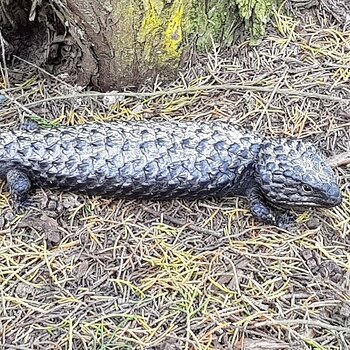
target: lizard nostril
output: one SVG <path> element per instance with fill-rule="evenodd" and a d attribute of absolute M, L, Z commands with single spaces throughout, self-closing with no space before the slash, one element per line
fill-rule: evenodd
<path fill-rule="evenodd" d="M 330 200 L 330 202 L 334 204 L 335 205 L 339 205 L 342 201 L 342 196 L 339 188 L 337 184 L 336 183 L 332 183 L 329 187 L 327 191 L 327 195 Z"/>

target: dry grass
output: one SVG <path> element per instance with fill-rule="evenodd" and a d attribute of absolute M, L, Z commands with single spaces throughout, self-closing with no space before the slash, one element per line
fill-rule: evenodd
<path fill-rule="evenodd" d="M 7 191 L 2 187 L 0 198 L 0 348 L 9 349 L 205 349 L 347 349 L 350 345 L 350 239 L 350 207 L 349 166 L 336 168 L 344 197 L 343 205 L 331 210 L 311 210 L 301 215 L 297 229 L 288 231 L 275 229 L 254 221 L 243 200 L 235 198 L 217 201 L 151 203 L 130 201 L 117 201 L 38 190 L 34 198 L 38 208 L 20 216 L 13 216 Z M 189 65 L 181 77 L 169 87 L 157 82 L 152 92 L 145 88 L 146 95 L 83 96 L 74 88 L 35 69 L 23 61 L 17 61 L 16 68 L 8 68 L 8 77 L 21 73 L 21 84 L 5 83 L 1 93 L 8 98 L 0 112 L 2 127 L 17 127 L 26 115 L 38 115 L 45 124 L 72 124 L 95 120 L 162 118 L 210 120 L 232 118 L 242 125 L 272 135 L 294 136 L 312 139 L 328 156 L 350 150 L 350 32 L 334 26 L 322 12 L 317 19 L 308 12 L 297 20 L 275 11 L 273 25 L 261 46 L 252 49 L 245 42 L 227 52 L 217 47 L 206 56 Z M 164 94 L 165 89 L 182 91 Z M 64 96 L 76 94 L 74 100 Z"/>

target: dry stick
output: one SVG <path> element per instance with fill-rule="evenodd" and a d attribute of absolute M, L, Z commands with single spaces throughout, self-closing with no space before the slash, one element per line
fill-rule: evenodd
<path fill-rule="evenodd" d="M 341 166 L 350 164 L 350 151 L 346 152 L 344 152 L 334 156 L 328 158 L 327 162 L 333 167 L 339 167 Z"/>
<path fill-rule="evenodd" d="M 28 350 L 28 348 L 23 346 L 14 345 L 8 344 L 0 344 L 0 348 L 5 349 L 23 350 Z"/>
<path fill-rule="evenodd" d="M 350 333 L 350 328 L 346 327 L 338 326 L 333 325 L 319 321 L 309 320 L 299 320 L 293 319 L 295 320 L 276 320 L 259 322 L 255 323 L 252 327 L 254 328 L 258 328 L 268 326 L 280 325 L 283 326 L 304 325 L 310 326 L 313 327 L 318 327 L 326 329 L 333 331 L 337 331 L 341 332 Z"/>
<path fill-rule="evenodd" d="M 70 88 L 73 89 L 73 87 L 69 84 L 56 76 L 48 72 L 42 68 L 33 63 L 30 62 L 22 58 L 15 55 L 13 55 L 13 57 L 33 67 L 47 75 L 56 80 L 62 84 L 65 85 Z"/>
<path fill-rule="evenodd" d="M 222 237 L 223 235 L 212 230 L 207 229 L 188 223 L 184 220 L 178 219 L 173 217 L 169 215 L 152 209 L 144 206 L 142 206 L 142 209 L 150 214 L 154 216 L 160 216 L 164 217 L 164 219 L 172 223 L 180 226 L 184 226 L 190 229 L 200 233 L 208 234 L 212 235 L 216 237 Z"/>
<path fill-rule="evenodd" d="M 9 95 L 10 94 L 4 93 L 5 96 L 13 103 L 18 106 L 19 109 L 23 109 L 22 110 L 30 115 L 33 115 L 39 117 L 36 114 L 20 103 Z"/>
<path fill-rule="evenodd" d="M 1 50 L 2 50 L 1 52 L 3 67 L 0 64 L 1 74 L 5 84 L 5 86 L 9 86 L 9 81 L 7 68 L 6 63 L 5 51 L 6 53 L 5 46 L 5 41 L 2 35 L 1 30 L 0 32 L 0 36 Z"/>
<path fill-rule="evenodd" d="M 91 97 L 114 96 L 124 97 L 147 98 L 147 97 L 152 98 L 175 94 L 185 94 L 196 93 L 201 91 L 216 90 L 233 90 L 252 91 L 272 93 L 272 92 L 287 95 L 299 97 L 315 98 L 319 99 L 345 103 L 350 104 L 350 98 L 343 98 L 335 96 L 317 93 L 298 91 L 287 89 L 278 89 L 265 87 L 234 84 L 216 84 L 214 85 L 209 85 L 197 86 L 186 88 L 171 89 L 162 91 L 148 92 L 108 92 L 104 93 L 92 92 L 59 96 L 55 96 L 26 104 L 25 107 L 28 107 L 55 100 L 74 99 L 84 97 Z M 0 90 L 1 94 L 4 90 Z"/>

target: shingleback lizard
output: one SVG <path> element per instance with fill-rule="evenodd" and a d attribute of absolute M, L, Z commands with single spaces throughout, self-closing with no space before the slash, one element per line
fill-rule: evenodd
<path fill-rule="evenodd" d="M 342 198 L 334 173 L 321 154 L 310 144 L 299 140 L 270 138 L 243 130 L 232 124 L 223 122 L 124 121 L 111 123 L 89 123 L 82 125 L 53 128 L 24 128 L 0 132 L 0 178 L 7 180 L 8 187 L 16 205 L 25 207 L 31 187 L 38 187 L 86 193 L 86 194 L 140 199 L 163 200 L 178 198 L 196 199 L 205 197 L 242 196 L 247 197 L 251 213 L 258 219 L 268 224 L 285 227 L 290 219 L 287 209 L 311 207 L 332 207 L 341 203 Z"/>

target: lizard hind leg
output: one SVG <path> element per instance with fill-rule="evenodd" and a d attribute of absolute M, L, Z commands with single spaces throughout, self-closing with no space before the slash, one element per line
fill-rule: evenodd
<path fill-rule="evenodd" d="M 30 204 L 28 197 L 29 192 L 31 188 L 31 184 L 30 180 L 27 175 L 23 172 L 16 169 L 12 169 L 7 172 L 7 182 L 10 194 L 11 194 L 13 199 L 15 208 L 18 209 L 28 207 Z"/>

